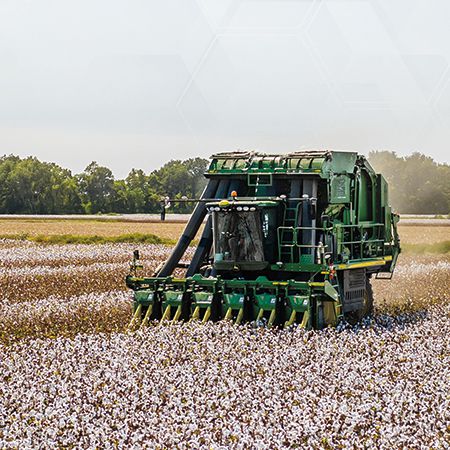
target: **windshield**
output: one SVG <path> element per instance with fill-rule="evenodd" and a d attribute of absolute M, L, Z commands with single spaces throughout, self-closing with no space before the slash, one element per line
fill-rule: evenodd
<path fill-rule="evenodd" d="M 214 231 L 215 253 L 215 261 L 264 261 L 263 236 L 263 229 L 261 219 L 260 211 L 248 211 L 224 210 L 219 212 L 214 212 Z"/>

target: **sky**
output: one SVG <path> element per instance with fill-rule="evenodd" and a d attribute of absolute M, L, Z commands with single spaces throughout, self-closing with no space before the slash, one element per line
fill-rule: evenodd
<path fill-rule="evenodd" d="M 417 150 L 441 162 L 450 162 L 450 0 L 61 0 L 0 0 L 0 154 L 35 155 L 41 160 L 57 162 L 78 174 L 93 160 L 111 168 L 117 177 L 124 177 L 133 166 L 149 172 L 171 159 L 182 159 L 233 150 L 257 150 L 277 153 L 306 149 L 345 149 L 366 153 L 371 150 L 392 150 L 403 156 Z"/>

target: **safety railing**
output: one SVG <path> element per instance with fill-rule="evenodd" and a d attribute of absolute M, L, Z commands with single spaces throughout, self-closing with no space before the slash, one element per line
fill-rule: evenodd
<path fill-rule="evenodd" d="M 283 226 L 278 228 L 279 258 L 281 261 L 288 256 L 292 263 L 294 261 L 295 249 L 299 249 L 300 254 L 307 253 L 313 255 L 313 259 L 315 253 L 318 249 L 323 252 L 327 250 L 327 245 L 323 242 L 316 244 L 311 243 L 317 241 L 317 239 L 313 237 L 314 233 L 321 233 L 325 237 L 326 233 L 332 232 L 332 228 L 327 229 L 320 227 L 308 227 L 304 226 L 300 227 L 289 227 Z M 310 233 L 310 236 L 305 236 L 306 233 Z"/>
<path fill-rule="evenodd" d="M 333 230 L 336 237 L 337 253 L 341 255 L 346 247 L 349 253 L 349 259 L 363 259 L 369 257 L 376 257 L 385 256 L 385 240 L 382 236 L 382 231 L 386 224 L 380 223 L 369 223 L 365 224 L 352 225 L 334 224 Z"/>
<path fill-rule="evenodd" d="M 295 258 L 297 248 L 300 255 L 305 254 L 309 254 L 314 255 L 317 250 L 331 251 L 326 244 L 332 242 L 332 247 L 337 255 L 347 253 L 349 260 L 356 260 L 373 257 L 378 257 L 385 256 L 386 252 L 385 240 L 383 234 L 384 223 L 368 223 L 355 225 L 336 224 L 332 227 L 328 228 L 318 227 L 289 227 L 283 226 L 278 228 L 279 257 L 281 261 L 287 258 L 292 262 Z"/>

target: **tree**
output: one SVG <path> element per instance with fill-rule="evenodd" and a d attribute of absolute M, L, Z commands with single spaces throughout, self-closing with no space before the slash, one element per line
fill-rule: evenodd
<path fill-rule="evenodd" d="M 180 199 L 183 197 L 190 197 L 192 198 L 199 197 L 206 183 L 203 175 L 207 167 L 207 160 L 200 158 L 195 158 L 184 161 L 178 160 L 171 160 L 159 169 L 150 173 L 149 182 L 150 191 L 159 194 L 160 198 L 168 196 L 174 199 Z M 175 202 L 170 210 L 177 212 L 188 212 L 194 208 L 192 204 L 177 203 Z"/>
<path fill-rule="evenodd" d="M 103 213 L 112 212 L 115 192 L 114 185 L 114 177 L 111 170 L 106 167 L 100 166 L 95 162 L 93 162 L 87 166 L 83 173 L 78 176 L 79 187 L 84 209 L 86 213 Z"/>
<path fill-rule="evenodd" d="M 136 213 L 141 213 L 148 212 L 149 208 L 149 199 L 150 195 L 148 178 L 141 169 L 132 169 L 125 180 L 127 192 L 127 199 L 130 210 Z"/>
<path fill-rule="evenodd" d="M 16 165 L 21 161 L 18 156 L 10 155 L 8 156 L 4 155 L 0 160 L 0 211 L 3 213 L 9 214 L 17 212 L 17 201 L 16 196 L 12 195 L 12 190 L 11 175 L 15 169 Z"/>
<path fill-rule="evenodd" d="M 12 155 L 0 158 L 0 210 L 5 213 L 26 213 L 39 214 L 74 213 L 82 211 L 76 183 L 70 171 L 52 163 L 44 163 L 33 157 L 22 159 Z"/>
<path fill-rule="evenodd" d="M 125 180 L 115 180 L 114 183 L 114 194 L 111 206 L 111 210 L 117 213 L 128 213 L 135 212 L 129 199 L 129 194 Z"/>
<path fill-rule="evenodd" d="M 194 197 L 200 197 L 201 194 L 206 185 L 206 180 L 204 176 L 209 164 L 208 160 L 201 158 L 192 158 L 182 162 L 186 167 L 191 179 L 191 192 Z"/>

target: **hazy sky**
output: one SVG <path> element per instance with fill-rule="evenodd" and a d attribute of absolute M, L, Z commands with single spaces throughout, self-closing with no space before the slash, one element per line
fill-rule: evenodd
<path fill-rule="evenodd" d="M 244 149 L 278 152 L 310 148 L 333 148 L 354 150 L 389 149 L 402 154 L 419 151 L 429 154 L 439 161 L 450 161 L 450 0 L 114 0 L 0 0 L 0 154 L 37 155 L 40 159 L 57 162 L 78 172 L 94 159 L 108 166 L 121 178 L 134 166 L 150 171 L 171 158 L 206 157 L 217 151 Z"/>

